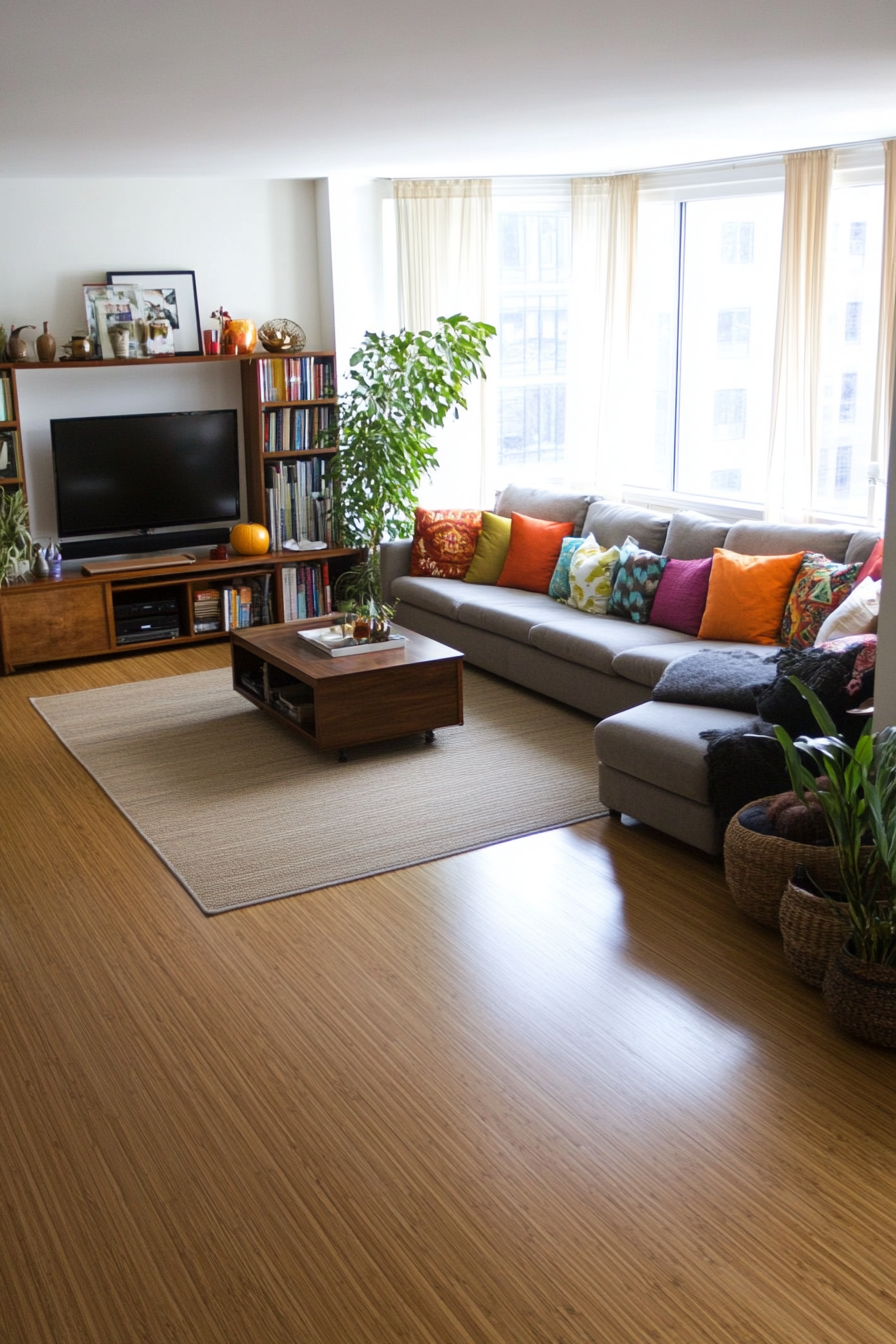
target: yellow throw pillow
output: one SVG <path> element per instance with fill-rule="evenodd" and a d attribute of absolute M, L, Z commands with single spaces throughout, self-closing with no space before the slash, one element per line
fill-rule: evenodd
<path fill-rule="evenodd" d="M 479 536 L 472 561 L 463 579 L 465 583 L 495 585 L 502 572 L 510 544 L 512 520 L 486 511 L 482 515 L 482 529 Z"/>
<path fill-rule="evenodd" d="M 604 550 L 590 533 L 575 552 L 570 563 L 569 577 L 570 587 L 570 597 L 566 600 L 571 607 L 593 614 L 605 614 L 612 589 L 613 571 L 620 558 L 620 548 L 615 545 Z"/>

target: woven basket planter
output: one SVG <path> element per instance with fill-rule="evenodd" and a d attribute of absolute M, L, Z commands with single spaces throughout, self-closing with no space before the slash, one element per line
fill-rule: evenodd
<path fill-rule="evenodd" d="M 842 947 L 849 934 L 849 927 L 845 918 L 832 903 L 788 881 L 780 904 L 779 919 L 785 959 L 790 967 L 801 980 L 817 988 L 821 987 L 830 961 Z"/>
<path fill-rule="evenodd" d="M 881 1046 L 896 1048 L 896 968 L 859 960 L 846 946 L 839 951 L 829 963 L 823 983 L 825 1003 L 839 1027 L 855 1036 Z"/>
<path fill-rule="evenodd" d="M 724 859 L 725 877 L 735 904 L 747 915 L 765 926 L 779 929 L 779 911 L 784 891 L 798 864 L 803 864 L 815 882 L 824 889 L 836 887 L 839 877 L 838 850 L 833 846 L 807 845 L 775 836 L 765 835 L 752 831 L 740 823 L 741 812 L 760 803 L 768 803 L 771 799 L 765 798 L 749 804 L 734 816 L 727 827 L 724 840 Z"/>

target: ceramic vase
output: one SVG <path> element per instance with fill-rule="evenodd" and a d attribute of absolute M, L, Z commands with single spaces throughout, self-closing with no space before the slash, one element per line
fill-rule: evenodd
<path fill-rule="evenodd" d="M 50 363 L 54 361 L 56 353 L 56 343 L 55 339 L 49 330 L 49 322 L 43 321 L 43 333 L 36 339 L 36 348 L 39 361 L 45 363 Z"/>

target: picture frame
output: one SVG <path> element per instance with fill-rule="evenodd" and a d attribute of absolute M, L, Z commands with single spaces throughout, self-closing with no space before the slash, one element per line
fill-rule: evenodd
<path fill-rule="evenodd" d="M 201 355 L 203 351 L 195 274 L 193 270 L 119 271 L 107 272 L 107 284 L 111 286 L 136 286 L 142 290 L 144 318 L 149 321 L 153 316 L 171 321 L 175 355 Z"/>
<path fill-rule="evenodd" d="M 19 465 L 18 433 L 14 430 L 0 430 L 0 481 L 19 480 L 21 476 Z"/>

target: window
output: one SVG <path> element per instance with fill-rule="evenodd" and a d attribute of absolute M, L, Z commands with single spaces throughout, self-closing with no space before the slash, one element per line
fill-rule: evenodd
<path fill-rule="evenodd" d="M 680 301 L 676 439 L 673 453 L 675 489 L 693 496 L 718 496 L 755 503 L 762 501 L 768 449 L 783 205 L 783 193 L 691 200 L 679 205 L 680 250 Z M 737 360 L 736 382 L 732 377 L 732 360 Z"/>
<path fill-rule="evenodd" d="M 749 355 L 750 325 L 750 308 L 734 308 L 721 310 L 718 317 L 717 343 L 719 356 L 725 358 L 745 357 Z"/>
<path fill-rule="evenodd" d="M 822 395 L 818 472 L 816 482 L 816 507 L 844 516 L 865 517 L 868 504 L 867 470 L 870 457 L 879 311 L 883 223 L 883 185 L 833 186 L 829 208 L 822 337 L 821 381 Z"/>
<path fill-rule="evenodd" d="M 523 188 L 516 193 L 509 183 L 495 199 L 498 244 L 497 459 L 499 468 L 513 467 L 514 480 L 537 479 L 542 464 L 563 463 L 565 450 L 566 372 L 571 224 L 568 185 L 539 194 Z"/>

